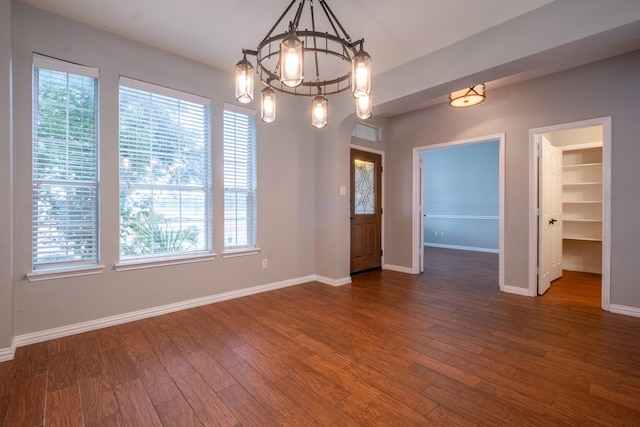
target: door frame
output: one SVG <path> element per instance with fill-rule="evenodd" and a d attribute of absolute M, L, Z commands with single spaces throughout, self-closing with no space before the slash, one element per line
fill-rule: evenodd
<path fill-rule="evenodd" d="M 602 296 L 601 306 L 603 310 L 610 311 L 610 275 L 611 253 L 611 116 L 598 118 L 543 127 L 530 129 L 529 134 L 529 180 L 530 184 L 529 205 L 529 278 L 528 295 L 533 297 L 537 296 L 538 250 L 538 152 L 537 143 L 543 134 L 566 130 L 596 126 L 602 126 L 603 130 L 602 152 L 603 160 L 603 213 L 602 270 Z"/>
<path fill-rule="evenodd" d="M 504 236 L 505 192 L 505 133 L 499 133 L 479 137 L 422 146 L 413 148 L 412 219 L 412 264 L 411 273 L 420 274 L 420 268 L 424 260 L 424 236 L 420 234 L 422 220 L 423 222 L 422 209 L 424 196 L 421 183 L 422 176 L 420 166 L 421 152 L 461 145 L 499 140 L 499 146 L 499 199 L 498 203 L 499 229 L 498 247 L 499 265 L 499 287 L 501 291 L 511 292 L 510 287 L 506 287 L 504 281 Z"/>
<path fill-rule="evenodd" d="M 385 181 L 384 177 L 385 163 L 385 155 L 384 151 L 379 150 L 371 148 L 364 146 L 354 144 L 350 144 L 350 149 L 349 153 L 351 153 L 351 149 L 355 149 L 361 151 L 377 154 L 381 156 L 381 206 L 382 210 L 381 217 L 381 245 L 382 251 L 381 262 L 382 270 L 387 269 L 385 262 L 385 222 L 384 218 L 385 196 Z"/>

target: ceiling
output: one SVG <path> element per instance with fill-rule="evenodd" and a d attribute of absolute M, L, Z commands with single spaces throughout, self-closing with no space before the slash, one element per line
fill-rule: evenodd
<path fill-rule="evenodd" d="M 227 71 L 232 71 L 236 62 L 241 59 L 242 48 L 254 49 L 292 0 L 26 0 L 21 2 L 154 47 Z M 353 39 L 365 38 L 365 49 L 373 56 L 373 74 L 382 73 L 552 2 L 552 0 L 528 0 L 524 1 L 502 0 L 404 0 L 400 2 L 385 0 L 328 0 L 328 4 Z"/>

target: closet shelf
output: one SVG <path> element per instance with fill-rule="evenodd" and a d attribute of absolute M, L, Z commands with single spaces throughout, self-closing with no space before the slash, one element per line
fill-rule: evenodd
<path fill-rule="evenodd" d="M 570 240 L 585 241 L 598 242 L 602 242 L 602 238 L 590 238 L 582 236 L 574 236 L 566 235 L 562 237 L 565 240 Z"/>
<path fill-rule="evenodd" d="M 561 203 L 566 204 L 601 204 L 603 203 L 602 200 L 583 200 L 581 201 L 564 201 Z"/>
<path fill-rule="evenodd" d="M 602 181 L 595 181 L 591 182 L 564 182 L 561 184 L 565 187 L 572 186 L 586 186 L 597 185 L 601 185 L 603 184 Z"/>
<path fill-rule="evenodd" d="M 585 163 L 573 164 L 563 165 L 563 169 L 571 169 L 588 168 L 601 166 L 604 164 L 600 162 L 596 162 L 598 163 Z"/>
<path fill-rule="evenodd" d="M 563 221 L 568 222 L 581 222 L 596 223 L 600 223 L 603 221 L 600 219 L 580 219 L 564 218 Z"/>

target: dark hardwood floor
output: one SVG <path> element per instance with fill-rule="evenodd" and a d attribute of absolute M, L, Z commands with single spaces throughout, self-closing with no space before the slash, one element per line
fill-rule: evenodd
<path fill-rule="evenodd" d="M 640 319 L 600 311 L 599 276 L 567 272 L 544 297 L 530 298 L 500 293 L 497 286 L 497 255 L 446 250 L 428 251 L 426 273 L 418 277 L 384 270 L 355 276 L 352 284 L 338 288 L 311 283 L 175 313 L 20 348 L 14 361 L 0 363 L 0 426 L 198 426 L 202 425 L 443 426 L 625 426 L 640 425 Z"/>

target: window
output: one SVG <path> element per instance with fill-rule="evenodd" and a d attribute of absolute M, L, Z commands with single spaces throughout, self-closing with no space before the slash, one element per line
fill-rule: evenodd
<path fill-rule="evenodd" d="M 255 248 L 257 243 L 257 206 L 256 183 L 256 161 L 255 112 L 237 106 L 225 105 L 224 118 L 224 224 L 224 246 L 227 251 Z"/>
<path fill-rule="evenodd" d="M 33 88 L 32 185 L 32 262 L 34 271 L 57 267 L 73 267 L 98 263 L 98 182 L 98 69 L 91 68 L 34 55 Z"/>
<path fill-rule="evenodd" d="M 210 100 L 196 96 L 130 79 L 121 76 L 119 98 L 120 220 L 120 258 L 126 260 L 197 254 L 211 251 L 210 116 Z"/>
<path fill-rule="evenodd" d="M 381 142 L 381 129 L 368 125 L 362 123 L 358 123 L 355 127 L 352 133 L 352 136 L 367 140 L 374 142 Z"/>

